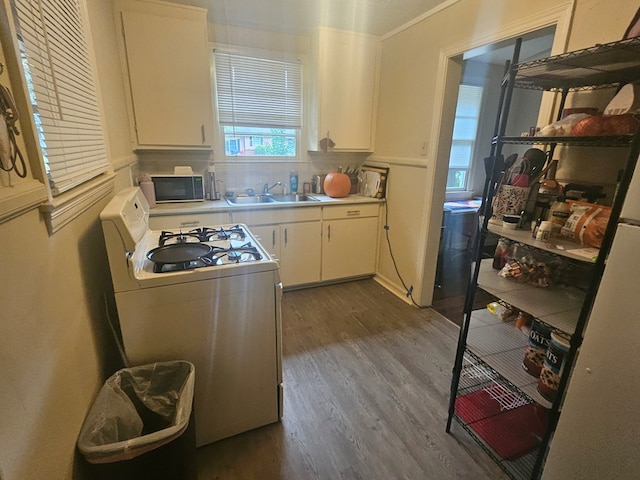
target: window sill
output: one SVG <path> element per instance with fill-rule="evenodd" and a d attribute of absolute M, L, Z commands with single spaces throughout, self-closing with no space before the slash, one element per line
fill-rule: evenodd
<path fill-rule="evenodd" d="M 114 186 L 114 180 L 116 175 L 112 173 L 106 173 L 78 187 L 55 198 L 50 202 L 39 207 L 44 214 L 50 236 L 55 233 L 80 215 L 102 199 L 113 192 Z"/>
<path fill-rule="evenodd" d="M 0 188 L 0 223 L 5 222 L 21 215 L 31 210 L 38 208 L 42 203 L 47 201 L 47 189 L 42 183 L 34 179 L 22 181 L 13 186 L 5 187 Z"/>
<path fill-rule="evenodd" d="M 473 198 L 473 191 L 448 191 L 445 195 L 445 201 L 458 201 L 469 200 Z"/>

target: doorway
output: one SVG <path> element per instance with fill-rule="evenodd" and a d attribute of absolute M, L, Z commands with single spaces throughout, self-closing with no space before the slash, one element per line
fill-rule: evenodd
<path fill-rule="evenodd" d="M 500 84 L 505 72 L 505 63 L 512 59 L 516 38 L 472 49 L 453 59 L 461 64 L 461 74 L 458 90 L 445 190 L 445 199 L 442 205 L 443 217 L 432 303 L 434 309 L 458 325 L 462 324 L 464 301 L 471 271 L 473 238 L 478 220 L 478 211 L 485 179 L 483 159 L 489 155 L 500 94 Z M 531 90 L 514 90 L 507 132 L 528 132 L 530 127 L 537 124 L 543 92 Z M 556 28 L 552 25 L 521 36 L 522 40 L 519 62 L 526 62 L 550 56 Z M 493 299 L 490 295 L 479 293 L 475 298 L 478 309 Z M 515 148 L 512 153 L 524 153 Z"/>

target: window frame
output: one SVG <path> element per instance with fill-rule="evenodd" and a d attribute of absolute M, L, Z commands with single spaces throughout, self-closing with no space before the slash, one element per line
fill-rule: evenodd
<path fill-rule="evenodd" d="M 214 122 L 216 162 L 232 164 L 250 164 L 254 163 L 263 165 L 271 163 L 281 163 L 290 164 L 305 161 L 306 143 L 306 124 L 307 82 L 308 60 L 306 56 L 290 52 L 280 52 L 244 47 L 240 47 L 223 44 L 211 44 L 212 86 L 215 109 Z M 299 63 L 301 68 L 301 127 L 295 130 L 296 152 L 294 156 L 250 155 L 243 156 L 237 155 L 226 155 L 224 125 L 220 123 L 215 62 L 215 56 L 216 52 L 294 63 Z M 251 127 L 264 128 L 260 125 L 254 125 Z"/>
<path fill-rule="evenodd" d="M 486 92 L 484 85 L 473 82 L 459 83 L 457 97 L 459 100 L 461 87 L 471 87 L 480 89 L 480 95 L 478 96 L 477 111 L 478 113 L 476 117 L 458 115 L 458 102 L 456 102 L 456 108 L 454 116 L 454 122 L 452 132 L 451 146 L 449 156 L 449 162 L 447 174 L 447 185 L 449 176 L 453 170 L 462 170 L 466 171 L 464 186 L 460 188 L 445 187 L 447 194 L 454 194 L 469 191 L 469 183 L 474 169 L 475 159 L 475 151 L 477 143 L 477 138 L 481 115 Z M 459 118 L 467 119 L 472 117 L 476 122 L 475 133 L 472 140 L 455 139 L 454 135 L 456 122 Z M 457 167 L 451 167 L 451 153 L 456 142 L 459 144 L 461 143 L 468 144 L 469 148 L 469 164 L 467 168 Z"/>
<path fill-rule="evenodd" d="M 17 107 L 21 114 L 18 126 L 21 134 L 18 138 L 29 171 L 26 178 L 18 182 L 9 189 L 0 187 L 0 223 L 11 219 L 37 208 L 43 213 L 50 236 L 56 232 L 92 206 L 113 192 L 115 175 L 109 160 L 109 152 L 104 123 L 104 110 L 98 78 L 96 60 L 87 7 L 85 0 L 77 0 L 79 16 L 83 25 L 83 40 L 86 44 L 89 65 L 95 86 L 95 92 L 102 132 L 105 139 L 104 145 L 107 161 L 103 172 L 64 192 L 54 196 L 48 181 L 43 155 L 38 136 L 38 132 L 22 62 L 22 56 L 18 39 L 18 31 L 11 4 L 4 1 L 1 8 L 5 23 L 2 34 L 3 51 Z"/>

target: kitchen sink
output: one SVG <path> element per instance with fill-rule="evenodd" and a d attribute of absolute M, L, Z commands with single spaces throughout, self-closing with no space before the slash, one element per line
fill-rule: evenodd
<path fill-rule="evenodd" d="M 225 197 L 228 202 L 234 204 L 253 204 L 272 203 L 275 201 L 272 195 L 256 195 L 254 196 L 237 196 Z"/>
<path fill-rule="evenodd" d="M 285 195 L 281 194 L 279 195 L 272 195 L 271 197 L 277 202 L 296 202 L 315 201 L 319 200 L 315 198 L 304 194 L 291 194 Z"/>

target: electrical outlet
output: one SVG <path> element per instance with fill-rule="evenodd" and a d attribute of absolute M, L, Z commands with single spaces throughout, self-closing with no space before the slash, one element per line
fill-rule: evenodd
<path fill-rule="evenodd" d="M 420 155 L 422 156 L 426 156 L 427 154 L 428 146 L 428 142 L 425 140 L 420 143 Z"/>

